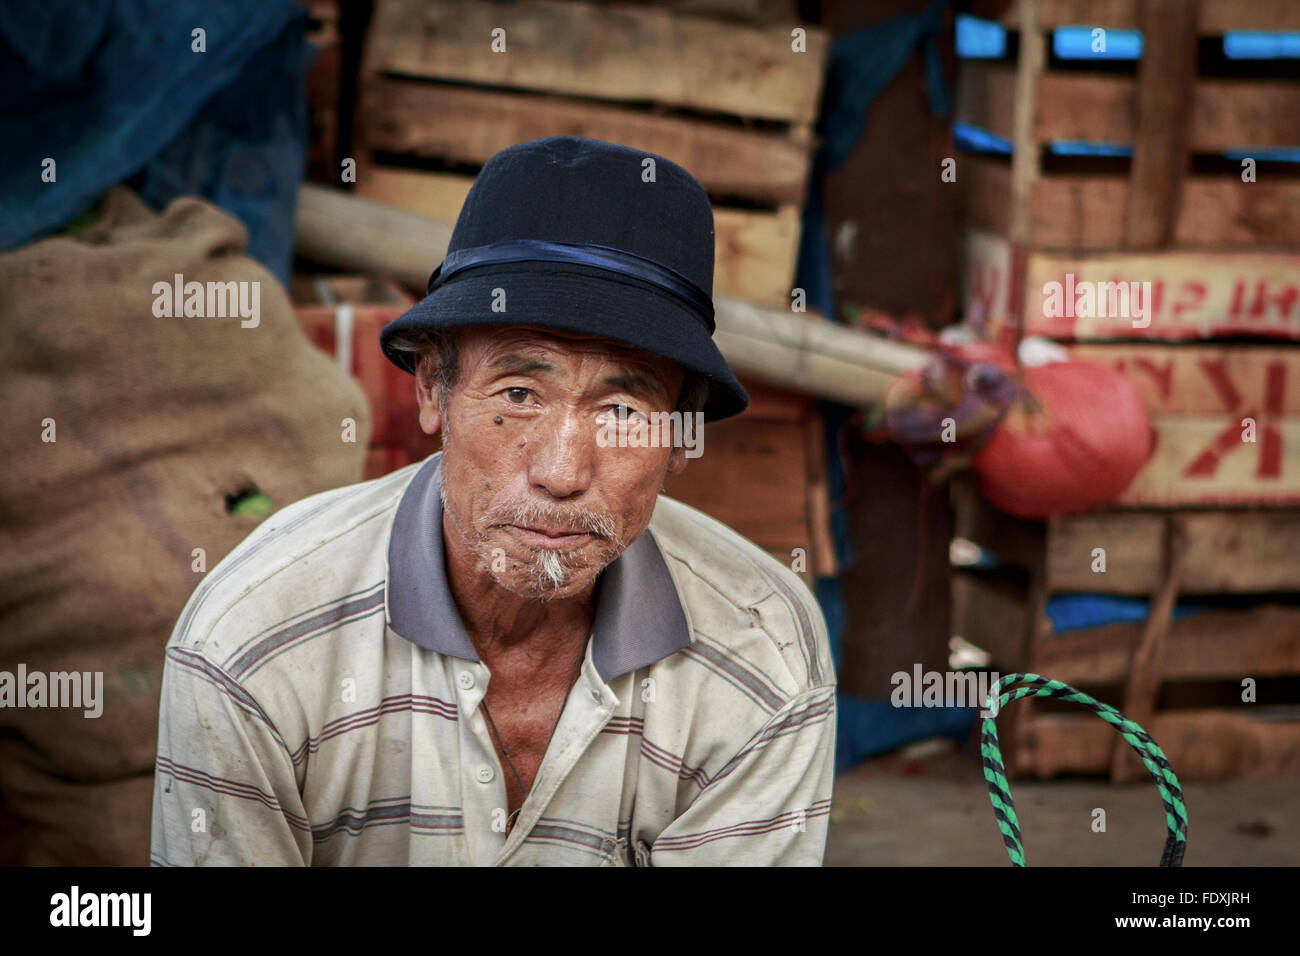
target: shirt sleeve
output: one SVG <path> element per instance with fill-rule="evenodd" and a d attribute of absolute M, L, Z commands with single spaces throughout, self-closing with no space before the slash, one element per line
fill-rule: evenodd
<path fill-rule="evenodd" d="M 246 865 L 299 866 L 311 863 L 311 830 L 297 785 L 293 761 L 274 724 L 253 696 L 220 668 L 194 649 L 169 647 L 163 677 L 151 833 L 151 864 L 158 866 Z"/>
<path fill-rule="evenodd" d="M 825 850 L 834 774 L 836 713 L 834 685 L 816 687 L 794 698 L 772 717 L 711 780 L 682 815 L 662 831 L 649 850 L 651 866 L 821 866 Z"/>

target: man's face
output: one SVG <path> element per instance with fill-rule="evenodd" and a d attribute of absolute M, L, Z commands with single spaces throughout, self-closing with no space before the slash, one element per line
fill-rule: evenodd
<path fill-rule="evenodd" d="M 448 535 L 458 534 L 499 586 L 522 597 L 550 599 L 579 595 L 647 527 L 666 476 L 684 468 L 682 449 L 669 447 L 602 447 L 597 438 L 602 429 L 631 427 L 637 417 L 674 410 L 685 372 L 675 362 L 608 340 L 583 335 L 512 327 L 467 329 L 459 333 L 459 374 L 444 407 L 439 408 L 437 383 L 419 385 L 422 427 L 430 434 L 441 429 L 443 446 L 442 487 Z"/>

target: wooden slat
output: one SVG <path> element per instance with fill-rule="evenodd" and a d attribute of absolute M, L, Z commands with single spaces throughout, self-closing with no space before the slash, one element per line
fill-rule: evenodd
<path fill-rule="evenodd" d="M 1186 594 L 1300 592 L 1300 510 L 1286 510 L 1193 512 L 1186 514 L 1187 545 L 1182 588 Z M 1160 512 L 1114 510 L 1095 514 L 1052 519 L 1048 536 L 1046 565 L 1049 585 L 1054 592 L 1103 592 L 1124 595 L 1149 595 L 1159 583 L 1160 558 L 1158 529 L 1163 518 Z M 1093 549 L 1100 547 L 1106 549 L 1107 573 L 1092 572 Z"/>
<path fill-rule="evenodd" d="M 970 229 L 963 235 L 963 304 L 969 313 L 986 317 L 995 333 L 1010 322 L 1013 308 L 1026 316 L 1026 333 L 1061 339 L 1134 339 L 1187 340 L 1220 336 L 1247 335 L 1300 340 L 1300 253 L 1267 253 L 1179 251 L 1139 255 L 1108 253 L 1079 254 L 1033 253 L 1028 257 L 1022 284 L 1011 287 L 1012 246 L 1006 238 Z M 1134 328 L 1131 319 L 1110 320 L 1044 316 L 1045 284 L 1051 282 L 1065 283 L 1070 274 L 1078 281 L 1102 283 L 1117 281 L 1151 281 L 1152 298 L 1151 324 L 1145 328 Z"/>
<path fill-rule="evenodd" d="M 1300 721 L 1277 721 L 1254 719 L 1245 704 L 1240 710 L 1212 709 L 1160 712 L 1146 729 L 1161 747 L 1181 781 L 1288 777 L 1300 775 Z M 1016 772 L 1044 778 L 1066 773 L 1106 774 L 1116 733 L 1110 725 L 1090 713 L 1070 714 L 1040 714 L 1022 725 Z"/>
<path fill-rule="evenodd" d="M 723 522 L 762 548 L 785 553 L 784 563 L 789 567 L 791 547 L 810 548 L 809 519 L 806 494 L 808 469 L 803 438 L 804 424 L 767 421 L 744 414 L 738 418 L 707 426 L 702 456 L 690 461 L 682 473 L 667 480 L 664 491 L 671 497 L 686 502 Z"/>
<path fill-rule="evenodd" d="M 1233 247 L 1283 248 L 1300 245 L 1300 180 L 1284 178 L 1245 184 L 1236 176 L 1185 176 L 1173 245 L 1182 249 Z M 1031 183 L 1028 244 L 1043 250 L 1081 251 L 1118 249 L 1124 240 L 1124 213 L 1128 192 L 1127 180 L 1113 175 L 1042 175 Z M 966 226 L 1003 235 L 1010 235 L 1011 173 L 1004 159 L 965 154 L 958 161 L 958 181 L 962 184 L 963 216 Z"/>
<path fill-rule="evenodd" d="M 1300 180 L 1275 180 L 1245 184 L 1236 176 L 1190 176 L 1184 178 L 1181 202 L 1172 244 L 1182 248 L 1226 246 L 1251 247 L 1285 247 L 1300 244 Z M 1113 249 L 1122 245 L 1128 186 L 1125 180 L 1100 176 L 1043 176 L 1033 184 L 1031 244 L 1050 249 Z"/>
<path fill-rule="evenodd" d="M 1138 387 L 1150 411 L 1162 414 L 1227 414 L 1249 407 L 1267 409 L 1269 413 L 1300 417 L 1300 348 L 1259 346 L 1135 344 L 1075 345 L 1068 349 L 1075 358 L 1116 368 Z"/>
<path fill-rule="evenodd" d="M 1300 145 L 1300 84 L 1283 80 L 1200 78 L 1193 88 L 1189 150 L 1209 154 L 1244 147 L 1266 148 Z M 1082 140 L 1132 145 L 1136 136 L 1137 86 L 1132 76 L 1048 71 L 1040 79 L 1033 137 L 1040 144 L 1058 140 Z M 1015 77 L 1013 67 L 1006 62 L 963 60 L 957 91 L 957 118 L 1011 140 Z"/>
<path fill-rule="evenodd" d="M 771 308 L 789 310 L 797 263 L 801 218 L 798 208 L 790 204 L 772 213 L 715 207 L 714 214 L 715 239 L 714 292 Z"/>
<path fill-rule="evenodd" d="M 1157 697 L 1162 679 L 1172 613 L 1179 593 L 1186 552 L 1186 531 L 1180 515 L 1172 515 L 1166 519 L 1163 537 L 1162 579 L 1156 592 L 1152 595 L 1142 635 L 1134 649 L 1125 685 L 1121 706 L 1126 716 L 1142 726 L 1147 726 L 1156 709 Z M 1140 763 L 1136 769 L 1120 750 L 1128 745 L 1122 738 L 1118 738 L 1111 765 L 1112 780 L 1116 782 L 1133 782 L 1144 768 Z"/>
<path fill-rule="evenodd" d="M 1238 30 L 1283 31 L 1300 30 L 1300 5 L 1290 0 L 1202 0 L 1198 29 L 1202 35 L 1215 35 Z M 1079 25 L 1113 28 L 1135 29 L 1140 26 L 1140 0 L 1039 0 L 1038 24 L 1040 29 L 1053 29 L 1060 26 Z M 974 0 L 972 11 L 973 15 L 996 19 L 1009 28 L 1016 29 L 1018 0 Z"/>
<path fill-rule="evenodd" d="M 1224 176 L 1195 176 L 1184 179 L 1183 197 L 1174 235 L 1174 244 L 1183 247 L 1224 245 L 1230 246 L 1293 247 L 1300 244 L 1300 180 L 1295 179 L 1245 183 L 1236 175 Z"/>
<path fill-rule="evenodd" d="M 1122 595 L 1147 595 L 1158 585 L 1162 516 L 1148 513 L 1138 514 L 1105 512 L 1096 514 L 1054 519 L 1050 522 L 1046 550 L 1046 569 L 1048 584 L 1053 591 L 1101 592 Z M 1094 571 L 1094 549 L 1105 551 L 1105 572 Z"/>
<path fill-rule="evenodd" d="M 959 187 L 961 221 L 965 225 L 1006 242 L 1011 223 L 1011 166 L 1006 160 L 974 154 L 961 154 L 957 161 L 957 175 Z"/>
<path fill-rule="evenodd" d="M 791 26 L 752 27 L 672 14 L 663 10 L 548 0 L 524 0 L 506 5 L 475 0 L 441 0 L 436 5 L 417 0 L 379 0 L 370 29 L 366 70 L 641 103 L 645 102 L 799 123 L 812 123 L 817 110 L 827 45 L 824 31 L 807 26 L 807 52 L 792 51 Z M 494 29 L 505 30 L 506 52 L 492 52 Z"/>
<path fill-rule="evenodd" d="M 1011 211 L 1009 235 L 1013 242 L 1029 242 L 1033 228 L 1030 201 L 1039 172 L 1039 156 L 1034 137 L 1035 115 L 1038 103 L 1039 82 L 1045 66 L 1047 38 L 1039 32 L 1037 16 L 1038 0 L 1021 0 L 1018 23 L 1022 39 L 1016 70 L 1014 100 L 1012 104 L 1012 154 L 1010 184 Z"/>
<path fill-rule="evenodd" d="M 1289 506 L 1300 505 L 1300 417 L 1278 418 L 1257 413 L 1252 417 L 1256 424 L 1254 442 L 1243 440 L 1243 415 L 1255 410 L 1243 408 L 1240 412 L 1218 416 L 1155 415 L 1151 423 L 1156 435 L 1156 446 L 1152 456 L 1115 502 L 1119 505 L 1173 507 L 1243 505 Z"/>
<path fill-rule="evenodd" d="M 797 209 L 791 205 L 773 213 L 725 208 L 714 209 L 715 247 L 714 292 L 775 308 L 788 308 L 798 250 L 800 217 Z M 379 167 L 375 167 L 358 172 L 357 193 L 365 198 L 446 222 L 455 222 L 474 179 L 470 176 Z"/>
<path fill-rule="evenodd" d="M 1241 610 L 1205 610 L 1171 622 L 1168 653 L 1161 673 L 1165 681 L 1185 681 L 1240 677 L 1247 674 L 1257 678 L 1300 674 L 1300 607 L 1272 604 Z M 1125 622 L 1061 633 L 1041 642 L 1035 648 L 1031 669 L 1075 686 L 1122 683 L 1129 669 L 1131 655 L 1141 636 L 1141 622 Z M 979 594 L 970 605 L 969 618 L 1002 613 L 1000 604 Z"/>
<path fill-rule="evenodd" d="M 747 130 L 730 124 L 669 116 L 564 97 L 525 95 L 419 81 L 375 77 L 367 83 L 367 109 L 361 112 L 370 149 L 481 166 L 499 151 L 520 142 L 552 135 L 573 135 L 602 140 L 661 155 L 686 168 L 712 195 L 741 197 L 779 204 L 803 202 L 812 140 L 807 124 L 782 132 Z"/>
<path fill-rule="evenodd" d="M 1188 151 L 1190 112 L 1185 105 L 1192 100 L 1197 66 L 1197 43 L 1196 22 L 1199 0 L 1145 0 L 1139 14 L 1144 43 L 1143 54 L 1138 64 L 1136 133 L 1126 206 L 1125 247 L 1149 249 L 1166 247 L 1172 239 L 1179 209 L 1183 176 L 1189 165 Z"/>
<path fill-rule="evenodd" d="M 1064 339 L 1146 339 L 1179 340 L 1242 335 L 1300 340 L 1300 253 L 1193 252 L 1172 253 L 1069 255 L 1037 252 L 1029 257 L 1023 289 L 1026 333 Z M 1137 329 L 1129 317 L 1106 318 L 1046 315 L 1047 283 L 1065 283 L 1071 274 L 1075 283 L 1151 282 L 1150 325 Z"/>

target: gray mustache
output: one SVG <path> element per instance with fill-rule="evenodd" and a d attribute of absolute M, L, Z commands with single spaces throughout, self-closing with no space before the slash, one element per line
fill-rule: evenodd
<path fill-rule="evenodd" d="M 602 538 L 611 539 L 616 536 L 617 524 L 612 516 L 584 509 L 574 509 L 533 504 L 529 505 L 498 505 L 491 509 L 486 516 L 491 524 L 508 524 L 526 526 L 545 526 L 579 530 Z"/>

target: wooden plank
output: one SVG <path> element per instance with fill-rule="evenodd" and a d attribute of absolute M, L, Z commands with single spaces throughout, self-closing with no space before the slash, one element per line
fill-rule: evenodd
<path fill-rule="evenodd" d="M 1168 757 L 1180 781 L 1288 777 L 1300 775 L 1300 721 L 1262 720 L 1252 717 L 1246 704 L 1242 710 L 1210 709 L 1160 712 L 1146 728 Z M 1022 724 L 1016 770 L 1018 776 L 1051 777 L 1066 773 L 1085 774 L 1106 774 L 1116 733 L 1110 725 L 1090 713 L 1074 714 L 1037 714 L 1033 720 Z"/>
<path fill-rule="evenodd" d="M 1179 593 L 1186 554 L 1187 535 L 1180 516 L 1174 515 L 1166 518 L 1162 536 L 1163 542 L 1162 580 L 1157 591 L 1152 597 L 1142 635 L 1133 652 L 1121 704 L 1124 714 L 1141 726 L 1148 726 L 1156 708 L 1157 698 L 1163 674 L 1172 612 Z M 1117 783 L 1134 782 L 1145 769 L 1139 761 L 1136 769 L 1121 751 L 1129 745 L 1121 738 L 1117 738 L 1117 747 L 1112 756 L 1111 777 Z"/>
<path fill-rule="evenodd" d="M 1216 35 L 1235 30 L 1283 31 L 1300 30 L 1300 5 L 1290 0 L 1202 0 L 1198 28 L 1202 35 Z M 1038 26 L 1045 30 L 1068 25 L 1101 26 L 1109 28 L 1135 29 L 1140 27 L 1141 0 L 1039 0 Z M 972 11 L 973 15 L 995 19 L 1013 30 L 1017 25 L 1018 0 L 973 0 Z"/>
<path fill-rule="evenodd" d="M 1241 610 L 1205 610 L 1171 622 L 1168 652 L 1161 672 L 1165 681 L 1188 681 L 1224 678 L 1286 676 L 1300 674 L 1300 608 L 1274 603 Z M 1031 669 L 1075 686 L 1122 683 L 1143 630 L 1141 622 L 1125 622 L 1056 634 L 1036 645 Z M 986 599 L 984 594 L 974 590 L 968 620 L 987 614 L 998 617 L 1003 611 L 996 599 Z"/>
<path fill-rule="evenodd" d="M 806 123 L 781 132 L 746 129 L 726 123 L 664 115 L 564 97 L 526 95 L 419 81 L 374 77 L 367 83 L 367 108 L 362 115 L 368 145 L 375 150 L 481 166 L 499 151 L 520 142 L 553 135 L 574 135 L 612 142 L 664 156 L 689 170 L 714 197 L 741 197 L 778 204 L 802 203 L 807 181 L 812 136 Z"/>
<path fill-rule="evenodd" d="M 808 467 L 803 439 L 803 424 L 766 421 L 746 415 L 708 426 L 702 455 L 665 483 L 666 494 L 706 512 L 765 549 L 785 552 L 785 565 L 790 566 L 790 548 L 810 546 L 806 490 Z"/>
<path fill-rule="evenodd" d="M 1300 511 L 1287 510 L 1191 512 L 1183 516 L 1187 527 L 1187 545 L 1182 588 L 1186 594 L 1300 592 Z M 1163 512 L 1116 510 L 1051 520 L 1047 537 L 1046 564 L 1049 587 L 1054 592 L 1103 592 L 1124 595 L 1146 595 L 1158 586 L 1160 563 L 1159 528 Z M 1106 551 L 1106 573 L 1092 572 L 1094 548 Z"/>
<path fill-rule="evenodd" d="M 723 208 L 714 209 L 715 243 L 714 292 L 777 309 L 789 309 L 797 264 L 801 224 L 801 216 L 798 208 L 790 204 L 773 213 Z"/>
<path fill-rule="evenodd" d="M 1025 333 L 1065 339 L 1147 339 L 1180 340 L 1241 335 L 1300 340 L 1300 253 L 1184 253 L 1070 255 L 1034 252 L 1025 270 L 1024 303 Z M 1053 283 L 1060 283 L 1063 294 L 1072 275 L 1077 300 L 1081 283 L 1150 282 L 1150 325 L 1135 327 L 1132 318 L 1046 314 Z"/>
<path fill-rule="evenodd" d="M 1199 78 L 1193 88 L 1189 150 L 1214 153 L 1249 146 L 1258 148 L 1295 146 L 1298 138 L 1294 117 L 1300 114 L 1300 85 L 1286 80 Z M 1047 70 L 1041 77 L 1032 136 L 1038 144 L 1059 140 L 1080 140 L 1131 145 L 1136 139 L 1137 85 L 1132 76 Z M 957 118 L 1011 140 L 1015 77 L 1012 65 L 1001 61 L 964 60 L 960 65 L 961 73 L 957 89 Z"/>
<path fill-rule="evenodd" d="M 1283 248 L 1300 244 L 1300 180 L 1275 179 L 1267 182 L 1243 183 L 1235 176 L 1199 176 L 1186 176 L 1173 239 L 1174 248 L 1248 247 Z M 1033 181 L 1030 192 L 1028 244 L 1043 250 L 1081 251 L 1118 249 L 1124 240 L 1124 213 L 1128 191 L 1127 180 L 1116 175 L 1043 175 Z M 1011 172 L 1004 159 L 965 153 L 958 162 L 964 225 L 1002 235 L 1010 235 Z"/>
<path fill-rule="evenodd" d="M 1032 232 L 1030 197 L 1039 174 L 1039 151 L 1034 136 L 1035 114 L 1037 109 L 1040 78 L 1045 67 L 1047 38 L 1038 31 L 1037 0 L 1020 0 L 1018 23 L 1022 40 L 1016 70 L 1014 99 L 1012 105 L 1012 159 L 1010 185 L 1011 210 L 1009 235 L 1013 242 L 1027 242 Z"/>
<path fill-rule="evenodd" d="M 1147 595 L 1157 586 L 1160 567 L 1160 547 L 1163 516 L 1149 513 L 1133 514 L 1114 511 L 1052 519 L 1048 524 L 1046 551 L 1046 575 L 1049 589 L 1054 592 L 1102 592 L 1123 595 Z M 1100 566 L 1095 550 L 1104 550 L 1105 572 L 1092 569 Z"/>
<path fill-rule="evenodd" d="M 1227 416 L 1156 415 L 1151 419 L 1157 442 L 1151 458 L 1116 501 L 1119 505 L 1172 507 L 1177 506 L 1261 505 L 1280 506 L 1300 504 L 1300 418 L 1262 415 L 1258 409 L 1247 408 Z M 1254 441 L 1246 440 L 1250 430 L 1242 424 L 1247 417 L 1255 422 Z"/>
<path fill-rule="evenodd" d="M 806 25 L 806 52 L 793 52 L 790 25 L 744 26 L 646 8 L 594 6 L 588 3 L 524 0 L 506 5 L 475 0 L 443 0 L 435 5 L 420 0 L 378 0 L 370 30 L 367 71 L 552 92 L 602 99 L 665 105 L 798 123 L 812 123 L 818 108 L 827 42 L 824 31 Z M 493 52 L 494 30 L 504 31 L 505 52 Z"/>
<path fill-rule="evenodd" d="M 1162 414 L 1227 414 L 1253 407 L 1264 410 L 1271 415 L 1300 416 L 1300 348 L 1290 347 L 1215 345 L 1176 345 L 1132 343 L 1069 345 L 1072 357 L 1114 367 L 1136 385 L 1150 411 Z"/>
<path fill-rule="evenodd" d="M 1275 592 L 1300 591 L 1300 513 L 1288 511 L 1257 511 L 1244 513 L 1194 512 L 1184 516 L 1190 545 L 1184 575 L 1186 593 L 1237 592 Z"/>
<path fill-rule="evenodd" d="M 773 213 L 726 208 L 714 208 L 715 246 L 714 292 L 775 308 L 788 308 L 798 253 L 800 217 L 797 207 L 787 206 Z M 427 217 L 455 223 L 474 177 L 456 174 L 406 170 L 397 168 L 373 167 L 358 173 L 357 191 L 362 197 Z"/>
<path fill-rule="evenodd" d="M 1011 223 L 1010 191 L 1011 187 L 1011 165 L 1002 159 L 975 154 L 960 154 L 957 164 L 960 204 L 960 220 L 963 225 L 990 235 L 1005 237 L 1009 235 Z"/>
<path fill-rule="evenodd" d="M 1174 244 L 1183 247 L 1223 245 L 1277 247 L 1300 246 L 1300 180 L 1272 180 L 1268 182 L 1243 183 L 1237 175 L 1188 177 L 1184 182 L 1183 198 L 1174 234 Z"/>
<path fill-rule="evenodd" d="M 1136 131 L 1125 214 L 1125 247 L 1149 249 L 1166 247 L 1172 239 L 1180 203 L 1183 175 L 1187 171 L 1190 112 L 1185 105 L 1193 99 L 1193 87 L 1197 69 L 1197 37 L 1196 28 L 1198 0 L 1145 0 L 1138 14 L 1145 47 L 1138 65 Z"/>

